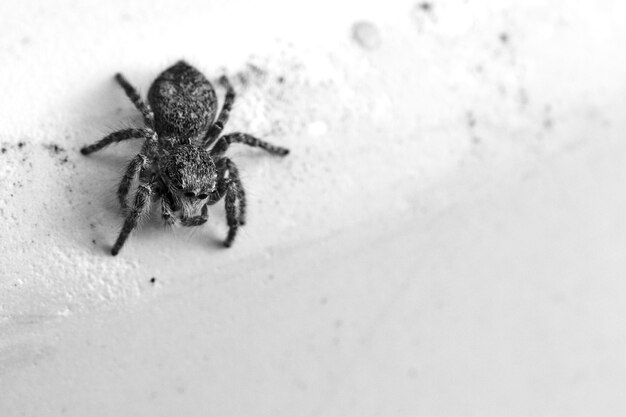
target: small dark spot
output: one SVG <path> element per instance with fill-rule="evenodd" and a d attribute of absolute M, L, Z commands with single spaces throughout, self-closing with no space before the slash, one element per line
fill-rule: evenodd
<path fill-rule="evenodd" d="M 253 73 L 254 73 L 258 76 L 262 76 L 266 74 L 267 73 L 266 71 L 255 64 L 251 63 L 247 63 L 247 65 Z"/>
<path fill-rule="evenodd" d="M 56 144 L 47 144 L 49 145 L 44 145 L 45 148 L 52 152 L 56 154 L 58 154 L 61 152 L 65 152 L 65 149 L 60 146 Z"/>
<path fill-rule="evenodd" d="M 8 150 L 4 147 L 2 147 L 0 151 L 2 154 L 6 153 L 7 151 Z"/>
<path fill-rule="evenodd" d="M 381 36 L 376 26 L 370 22 L 364 21 L 354 23 L 352 30 L 352 38 L 358 45 L 367 50 L 373 50 L 379 48 L 382 42 Z"/>
<path fill-rule="evenodd" d="M 249 78 L 247 74 L 243 73 L 238 73 L 237 76 L 237 78 L 240 84 L 245 87 L 246 86 L 247 86 L 249 82 Z"/>
<path fill-rule="evenodd" d="M 552 114 L 552 110 L 550 106 L 546 106 L 544 110 L 544 115 L 542 124 L 544 129 L 546 130 L 550 130 L 553 128 L 554 122 Z"/>
<path fill-rule="evenodd" d="M 508 43 L 510 38 L 509 37 L 508 33 L 504 32 L 503 32 L 499 34 L 499 39 L 501 43 L 506 44 Z"/>
<path fill-rule="evenodd" d="M 422 2 L 418 4 L 418 8 L 422 10 L 424 12 L 428 13 L 432 12 L 433 8 L 433 4 L 429 2 Z"/>
<path fill-rule="evenodd" d="M 156 279 L 155 277 L 151 277 L 150 280 L 149 280 L 152 285 L 154 285 L 156 283 Z"/>
<path fill-rule="evenodd" d="M 91 229 L 95 229 L 95 224 L 94 223 L 90 223 L 90 227 Z"/>
<path fill-rule="evenodd" d="M 554 124 L 553 120 L 549 118 L 546 118 L 543 123 L 543 126 L 545 130 L 551 130 Z"/>
<path fill-rule="evenodd" d="M 94 244 L 96 244 L 96 240 L 94 239 L 92 239 L 92 244 L 96 245 Z"/>
<path fill-rule="evenodd" d="M 17 145 L 19 149 L 22 149 L 26 144 L 25 142 L 21 141 L 17 143 Z"/>
<path fill-rule="evenodd" d="M 277 81 L 279 84 L 283 84 L 285 82 L 285 78 L 283 76 L 279 76 L 277 79 Z"/>
<path fill-rule="evenodd" d="M 69 160 L 67 156 L 63 157 L 60 161 L 61 164 L 64 164 L 68 162 Z"/>
<path fill-rule="evenodd" d="M 519 106 L 523 109 L 527 107 L 529 103 L 530 99 L 526 90 L 522 88 L 520 88 L 517 93 L 517 99 Z"/>
<path fill-rule="evenodd" d="M 470 129 L 475 127 L 477 123 L 476 117 L 472 111 L 466 113 L 466 118 L 467 124 Z"/>

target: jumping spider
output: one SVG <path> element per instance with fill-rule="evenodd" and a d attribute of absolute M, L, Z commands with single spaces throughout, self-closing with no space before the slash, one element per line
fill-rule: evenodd
<path fill-rule="evenodd" d="M 161 200 L 161 216 L 167 225 L 200 226 L 208 221 L 208 206 L 216 203 L 224 196 L 227 222 L 229 229 L 224 245 L 228 248 L 233 243 L 239 226 L 244 225 L 246 205 L 245 193 L 236 165 L 224 155 L 231 143 L 240 143 L 261 148 L 274 155 L 286 156 L 289 150 L 260 140 L 246 133 L 232 133 L 220 137 L 234 101 L 235 92 L 227 78 L 223 75 L 218 82 L 226 89 L 225 101 L 216 120 L 218 102 L 213 86 L 199 71 L 182 60 L 158 75 L 148 91 L 148 105 L 143 101 L 134 87 L 119 73 L 114 76 L 129 98 L 142 114 L 147 127 L 126 129 L 114 132 L 95 143 L 81 149 L 82 154 L 87 155 L 115 142 L 137 138 L 146 139 L 140 152 L 131 160 L 119 185 L 117 194 L 121 207 L 128 212 L 120 234 L 111 251 L 111 255 L 117 255 L 142 214 L 148 209 L 151 201 Z M 137 176 L 139 181 L 132 206 L 129 208 L 127 197 L 133 181 Z"/>

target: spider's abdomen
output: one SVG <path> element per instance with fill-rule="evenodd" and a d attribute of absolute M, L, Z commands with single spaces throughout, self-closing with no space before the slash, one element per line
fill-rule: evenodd
<path fill-rule="evenodd" d="M 159 136 L 177 137 L 181 139 L 191 139 L 206 131 L 214 119 L 217 111 L 217 100 L 215 91 L 204 75 L 184 61 L 180 61 L 160 74 L 150 87 L 148 94 L 148 100 L 155 117 L 155 127 Z"/>

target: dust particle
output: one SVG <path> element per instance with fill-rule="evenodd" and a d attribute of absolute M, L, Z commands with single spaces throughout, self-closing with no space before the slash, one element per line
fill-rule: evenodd
<path fill-rule="evenodd" d="M 62 152 L 65 152 L 65 149 L 62 147 L 56 144 L 51 144 L 47 145 L 44 145 L 44 147 L 54 154 L 58 154 Z"/>
<path fill-rule="evenodd" d="M 420 9 L 425 12 L 428 13 L 432 12 L 433 7 L 432 3 L 428 2 L 422 2 L 418 4 L 419 9 Z"/>
<path fill-rule="evenodd" d="M 234 76 L 241 85 L 242 87 L 246 87 L 252 84 L 259 84 L 266 80 L 267 74 L 266 70 L 251 62 L 248 62 L 243 70 L 238 72 Z"/>
<path fill-rule="evenodd" d="M 256 75 L 260 77 L 263 76 L 267 75 L 267 71 L 261 68 L 257 65 L 249 62 L 248 64 L 247 62 L 247 67 Z"/>
<path fill-rule="evenodd" d="M 22 149 L 26 144 L 25 142 L 21 141 L 17 144 L 17 145 L 19 149 Z"/>
<path fill-rule="evenodd" d="M 381 36 L 379 31 L 375 25 L 369 22 L 363 21 L 354 24 L 352 28 L 352 38 L 358 45 L 367 50 L 373 50 L 379 48 L 382 42 Z"/>
<path fill-rule="evenodd" d="M 249 77 L 246 75 L 248 74 L 240 73 L 238 75 L 237 73 L 237 78 L 240 84 L 245 87 L 246 86 L 247 86 L 249 82 Z"/>
<path fill-rule="evenodd" d="M 156 278 L 155 277 L 151 277 L 150 280 L 150 282 L 153 286 L 156 282 Z"/>
<path fill-rule="evenodd" d="M 542 124 L 544 129 L 547 130 L 551 130 L 554 125 L 554 121 L 552 115 L 552 110 L 550 106 L 546 106 L 544 110 L 544 116 Z"/>
<path fill-rule="evenodd" d="M 467 124 L 470 129 L 475 127 L 477 123 L 476 117 L 472 111 L 466 113 L 466 120 Z"/>
<path fill-rule="evenodd" d="M 508 43 L 510 38 L 509 37 L 508 33 L 504 32 L 503 32 L 499 34 L 499 39 L 501 43 L 506 44 Z"/>

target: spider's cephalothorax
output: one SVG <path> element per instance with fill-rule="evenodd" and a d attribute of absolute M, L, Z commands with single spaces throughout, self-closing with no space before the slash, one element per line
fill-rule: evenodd
<path fill-rule="evenodd" d="M 192 216 L 205 204 L 208 197 L 217 190 L 217 174 L 216 167 L 208 151 L 191 145 L 181 145 L 173 150 L 170 154 L 163 156 L 159 162 L 161 178 L 169 193 L 182 211 L 181 219 L 186 219 Z"/>
<path fill-rule="evenodd" d="M 274 155 L 284 156 L 289 153 L 288 149 L 275 146 L 244 133 L 233 133 L 220 136 L 229 115 L 235 96 L 234 91 L 226 76 L 220 77 L 220 84 L 226 88 L 226 99 L 217 118 L 217 98 L 212 85 L 200 72 L 183 61 L 180 61 L 159 75 L 150 88 L 148 95 L 149 104 L 145 103 L 136 91 L 120 73 L 114 77 L 142 114 L 147 127 L 126 129 L 112 133 L 94 144 L 82 148 L 81 152 L 86 155 L 99 150 L 112 143 L 135 138 L 145 139 L 141 152 L 130 162 L 118 188 L 118 198 L 123 209 L 129 210 L 120 234 L 111 251 L 113 255 L 117 254 L 151 201 L 161 200 L 161 216 L 167 224 L 179 223 L 184 226 L 200 226 L 208 221 L 208 206 L 216 203 L 224 196 L 227 221 L 229 232 L 224 244 L 228 247 L 232 244 L 239 226 L 245 223 L 246 198 L 236 165 L 224 155 L 231 143 L 241 143 L 261 148 Z M 140 181 L 130 208 L 127 197 L 135 177 Z"/>

